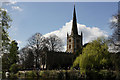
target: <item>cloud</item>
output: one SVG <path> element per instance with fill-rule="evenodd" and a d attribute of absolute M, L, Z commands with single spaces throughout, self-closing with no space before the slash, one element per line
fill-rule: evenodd
<path fill-rule="evenodd" d="M 23 11 L 23 9 L 18 6 L 12 6 L 13 11 L 14 10 Z"/>
<path fill-rule="evenodd" d="M 19 40 L 18 41 L 17 39 L 17 43 L 20 44 L 23 42 Z"/>
<path fill-rule="evenodd" d="M 17 1 L 9 1 L 11 2 L 6 2 L 6 5 L 13 5 L 17 3 Z"/>
<path fill-rule="evenodd" d="M 113 16 L 109 21 L 114 23 L 118 23 L 116 22 L 118 21 L 116 16 Z"/>
<path fill-rule="evenodd" d="M 83 34 L 83 44 L 86 43 L 87 43 L 97 38 L 98 37 L 105 36 L 103 37 L 108 37 L 107 32 L 104 31 L 99 29 L 98 27 L 88 27 L 85 25 L 77 23 L 78 31 L 78 32 L 80 35 L 82 30 Z M 67 42 L 66 44 L 67 40 L 67 31 L 70 36 L 71 32 L 72 24 L 72 19 L 71 21 L 66 23 L 63 27 L 58 30 L 48 33 L 44 35 L 46 37 L 52 34 L 54 34 L 60 37 L 63 41 L 63 43 L 66 45 L 63 47 L 66 47 Z M 66 48 L 65 49 L 66 51 Z"/>
<path fill-rule="evenodd" d="M 23 46 L 24 48 L 24 42 L 20 40 L 17 40 L 18 45 L 19 47 L 19 51 Z"/>
<path fill-rule="evenodd" d="M 23 11 L 22 7 L 21 9 L 20 6 L 17 6 L 16 2 L 17 4 L 17 1 L 15 0 L 11 0 L 13 1 L 9 0 L 6 2 L 7 1 L 4 2 L 6 6 L 8 6 L 12 8 L 12 10 L 13 10 Z"/>

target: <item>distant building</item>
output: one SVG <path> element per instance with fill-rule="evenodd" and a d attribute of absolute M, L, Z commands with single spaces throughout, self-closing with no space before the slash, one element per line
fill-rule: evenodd
<path fill-rule="evenodd" d="M 82 40 L 83 36 L 81 31 L 81 35 L 78 34 L 77 24 L 76 13 L 75 8 L 75 4 L 74 6 L 73 19 L 72 27 L 71 34 L 70 36 L 67 32 L 67 52 L 74 53 L 74 54 L 79 50 L 80 50 L 83 44 Z"/>

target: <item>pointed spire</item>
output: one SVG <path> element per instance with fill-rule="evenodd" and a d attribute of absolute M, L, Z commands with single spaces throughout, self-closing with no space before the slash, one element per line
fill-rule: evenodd
<path fill-rule="evenodd" d="M 75 3 L 74 5 L 74 9 L 73 16 L 73 20 L 76 20 L 76 14 L 75 7 Z"/>
<path fill-rule="evenodd" d="M 67 37 L 69 37 L 68 31 L 67 33 Z"/>
<path fill-rule="evenodd" d="M 74 6 L 73 19 L 72 28 L 71 35 L 78 35 L 77 24 L 76 16 L 75 5 Z"/>

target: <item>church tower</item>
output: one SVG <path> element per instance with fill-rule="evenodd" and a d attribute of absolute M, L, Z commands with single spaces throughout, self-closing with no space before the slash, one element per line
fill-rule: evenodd
<path fill-rule="evenodd" d="M 67 32 L 67 52 L 74 53 L 74 54 L 79 50 L 82 48 L 82 36 L 83 38 L 82 34 L 83 36 L 82 31 L 80 36 L 78 33 L 77 24 L 76 13 L 75 9 L 75 5 L 74 4 L 73 18 L 72 27 L 71 34 L 70 36 Z"/>

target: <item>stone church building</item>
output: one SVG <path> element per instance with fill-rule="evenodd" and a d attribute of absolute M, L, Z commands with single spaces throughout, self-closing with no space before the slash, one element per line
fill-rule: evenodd
<path fill-rule="evenodd" d="M 44 59 L 46 60 L 41 61 L 44 63 L 40 64 L 43 66 L 40 68 L 49 69 L 70 69 L 70 68 L 72 65 L 76 56 L 75 55 L 76 52 L 81 49 L 82 45 L 82 40 L 83 36 L 81 31 L 81 35 L 78 34 L 77 24 L 76 13 L 75 9 L 75 5 L 74 4 L 73 18 L 72 27 L 71 34 L 70 36 L 67 32 L 67 48 L 66 52 L 49 52 L 51 51 L 46 52 L 45 57 Z"/>

